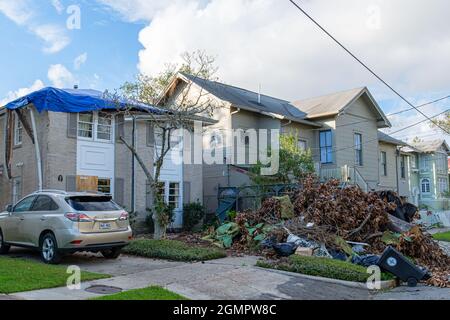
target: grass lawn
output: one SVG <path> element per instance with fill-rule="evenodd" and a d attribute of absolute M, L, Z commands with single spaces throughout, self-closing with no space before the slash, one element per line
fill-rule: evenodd
<path fill-rule="evenodd" d="M 43 263 L 14 258 L 0 257 L 0 294 L 8 294 L 41 289 L 65 286 L 68 278 L 70 274 L 66 273 L 66 267 L 61 266 L 47 265 Z M 82 272 L 81 276 L 83 281 L 105 278 L 109 278 L 109 275 L 99 274 L 87 272 Z"/>
<path fill-rule="evenodd" d="M 308 257 L 294 255 L 288 258 L 287 262 L 274 263 L 258 260 L 257 266 L 261 267 L 293 272 L 314 276 L 357 282 L 366 282 L 370 274 L 367 273 L 367 268 L 347 262 L 328 258 Z M 381 280 L 389 280 L 394 279 L 393 275 L 382 273 Z"/>
<path fill-rule="evenodd" d="M 93 300 L 189 300 L 182 296 L 157 286 L 153 286 L 148 288 L 126 291 L 115 294 L 92 299 Z"/>
<path fill-rule="evenodd" d="M 435 240 L 442 241 L 450 242 L 450 231 L 447 232 L 434 234 L 433 237 Z"/>
<path fill-rule="evenodd" d="M 226 254 L 224 250 L 217 248 L 193 247 L 179 241 L 173 240 L 153 240 L 143 239 L 141 240 L 133 240 L 128 246 L 123 249 L 123 252 L 128 254 L 150 258 L 154 258 L 178 261 L 185 261 L 189 262 L 194 261 L 204 261 L 226 257 Z"/>

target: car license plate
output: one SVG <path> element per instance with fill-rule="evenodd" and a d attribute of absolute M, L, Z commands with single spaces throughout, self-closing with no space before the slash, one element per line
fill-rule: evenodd
<path fill-rule="evenodd" d="M 110 230 L 111 228 L 111 224 L 109 223 L 100 223 L 100 230 Z"/>

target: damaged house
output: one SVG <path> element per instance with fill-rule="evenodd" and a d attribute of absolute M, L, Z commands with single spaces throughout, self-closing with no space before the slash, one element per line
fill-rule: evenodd
<path fill-rule="evenodd" d="M 407 144 L 382 133 L 378 130 L 391 127 L 390 122 L 368 89 L 364 87 L 313 98 L 300 100 L 292 102 L 241 88 L 180 73 L 172 83 L 166 94 L 166 99 L 174 99 L 188 86 L 194 86 L 209 93 L 211 97 L 224 106 L 216 110 L 213 118 L 218 122 L 211 126 L 212 129 L 227 131 L 235 129 L 279 129 L 281 133 L 295 133 L 298 137 L 298 147 L 311 150 L 317 173 L 323 181 L 333 178 L 360 186 L 363 191 L 387 189 L 397 191 L 406 198 L 410 196 L 409 184 L 407 182 L 405 162 L 409 155 L 400 156 L 399 149 Z M 203 165 L 203 201 L 209 213 L 218 209 L 218 193 L 224 189 L 244 186 L 251 183 L 244 166 L 237 167 L 229 163 L 229 158 L 226 164 Z M 250 140 L 245 138 L 246 147 Z M 230 204 L 230 209 L 235 204 Z"/>
<path fill-rule="evenodd" d="M 102 92 L 93 90 L 44 88 L 10 103 L 0 110 L 0 205 L 3 209 L 7 204 L 14 204 L 27 195 L 38 190 L 51 189 L 70 191 L 96 191 L 112 195 L 115 201 L 128 210 L 137 212 L 139 220 L 144 221 L 148 214 L 147 209 L 152 207 L 146 192 L 148 182 L 145 175 L 127 147 L 119 138 L 122 137 L 136 148 L 140 156 L 153 168 L 153 158 L 158 141 L 155 135 L 149 113 L 159 115 L 164 113 L 161 109 L 137 103 L 111 101 L 105 98 Z M 173 205 L 176 211 L 173 227 L 182 227 L 182 203 L 196 202 L 202 196 L 202 171 L 192 167 L 167 161 L 162 169 L 161 178 L 165 200 Z M 184 146 L 181 136 L 173 148 L 174 153 Z"/>

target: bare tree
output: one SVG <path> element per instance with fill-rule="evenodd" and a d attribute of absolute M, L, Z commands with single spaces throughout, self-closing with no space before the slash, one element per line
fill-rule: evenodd
<path fill-rule="evenodd" d="M 179 93 L 174 94 L 170 91 L 177 86 L 177 74 L 186 75 L 187 79 L 198 78 L 210 80 L 216 80 L 215 75 L 217 71 L 214 58 L 201 51 L 191 53 L 183 53 L 181 65 L 168 64 L 162 72 L 156 76 L 138 75 L 136 81 L 125 83 L 118 92 L 114 93 L 114 99 L 139 102 L 151 106 L 157 106 L 162 112 L 148 112 L 149 117 L 153 124 L 155 131 L 155 139 L 159 142 L 155 144 L 155 152 L 153 168 L 146 164 L 131 143 L 122 136 L 119 138 L 132 153 L 144 172 L 150 184 L 149 195 L 155 205 L 155 209 L 152 213 L 155 229 L 154 238 L 159 239 L 165 236 L 166 231 L 171 219 L 167 216 L 171 209 L 166 207 L 158 191 L 161 172 L 164 162 L 170 150 L 175 130 L 183 128 L 188 129 L 193 128 L 193 121 L 202 117 L 210 117 L 217 106 L 207 91 L 197 86 L 191 81 L 187 81 L 181 88 Z M 127 113 L 131 108 L 120 108 L 121 112 Z"/>

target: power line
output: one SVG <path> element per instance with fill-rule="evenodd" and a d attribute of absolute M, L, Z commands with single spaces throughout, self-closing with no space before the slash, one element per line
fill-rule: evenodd
<path fill-rule="evenodd" d="M 289 0 L 292 4 L 308 18 L 328 36 L 359 63 L 374 76 L 386 86 L 395 94 L 423 116 L 434 124 L 448 134 L 450 133 L 438 123 L 434 121 L 419 109 L 410 102 L 404 97 L 388 83 L 383 79 L 362 61 L 331 34 L 313 18 L 293 0 Z"/>
<path fill-rule="evenodd" d="M 433 104 L 447 99 L 450 98 L 450 95 L 449 95 L 445 97 L 444 97 L 428 102 L 418 106 L 416 107 L 419 108 Z M 388 117 L 395 115 L 396 115 L 413 110 L 415 109 L 413 108 L 408 108 L 410 109 L 406 109 L 386 115 Z"/>
<path fill-rule="evenodd" d="M 398 133 L 416 126 L 425 122 L 427 120 L 423 120 L 410 125 L 390 133 L 392 135 Z M 332 151 L 335 152 L 343 151 L 348 149 L 355 148 L 355 145 L 347 147 L 346 147 Z M 431 119 L 435 118 L 445 113 L 450 111 L 450 109 L 447 109 L 447 110 L 431 117 Z M 375 139 L 371 139 L 361 144 L 362 145 L 375 141 L 379 141 L 378 137 Z"/>
<path fill-rule="evenodd" d="M 450 98 L 450 94 L 449 96 L 444 97 L 425 103 L 421 105 L 417 106 L 419 108 L 433 104 L 447 99 Z M 371 120 L 367 119 L 368 120 L 363 120 L 349 123 L 340 125 L 335 126 L 337 127 L 344 127 L 373 121 L 371 118 Z M 385 117 L 390 117 L 396 115 L 413 110 L 415 109 L 411 108 L 408 108 L 410 109 L 405 109 L 400 111 L 385 115 L 387 116 Z"/>
<path fill-rule="evenodd" d="M 416 126 L 421 124 L 427 121 L 428 120 L 422 120 L 420 121 L 412 124 L 405 127 L 399 129 L 393 132 L 389 133 L 389 135 L 392 135 L 398 133 Z M 330 152 L 334 153 L 338 153 L 337 152 L 355 148 L 355 145 L 351 145 L 353 146 L 349 146 L 338 149 L 335 149 Z M 450 109 L 448 109 L 444 111 L 431 117 L 431 119 L 438 117 L 450 111 Z M 364 145 L 371 142 L 380 140 L 378 138 L 378 136 L 376 139 L 372 139 L 368 140 L 360 145 Z M 320 150 L 323 148 L 317 147 L 313 148 L 308 148 L 311 150 Z"/>

